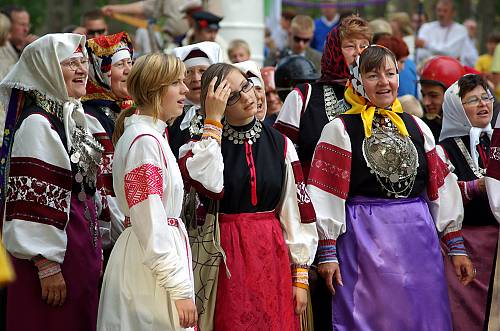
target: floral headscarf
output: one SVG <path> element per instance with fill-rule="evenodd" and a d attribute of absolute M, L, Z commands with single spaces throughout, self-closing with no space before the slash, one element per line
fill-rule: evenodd
<path fill-rule="evenodd" d="M 348 80 L 350 76 L 349 67 L 344 58 L 341 48 L 341 43 L 339 29 L 337 26 L 328 35 L 321 61 L 321 75 L 320 82 L 327 83 L 333 83 L 344 82 Z"/>
<path fill-rule="evenodd" d="M 344 95 L 345 99 L 351 106 L 351 109 L 345 113 L 348 114 L 360 114 L 364 125 L 365 136 L 370 138 L 372 131 L 372 123 L 375 112 L 376 112 L 390 119 L 398 129 L 403 136 L 408 136 L 409 134 L 403 121 L 397 113 L 403 113 L 402 107 L 397 97 L 389 107 L 383 109 L 373 105 L 365 91 L 360 70 L 360 56 L 358 56 L 354 64 L 350 67 L 351 77 Z M 362 54 L 372 47 L 386 47 L 378 45 L 371 45 L 363 51 Z"/>

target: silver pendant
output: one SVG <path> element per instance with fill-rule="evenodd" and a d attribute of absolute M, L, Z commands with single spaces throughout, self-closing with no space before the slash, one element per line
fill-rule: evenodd
<path fill-rule="evenodd" d="M 79 192 L 78 195 L 78 200 L 84 202 L 82 201 L 86 201 L 86 193 L 84 192 Z"/>
<path fill-rule="evenodd" d="M 81 173 L 77 173 L 75 176 L 75 181 L 78 183 L 82 183 L 83 179 L 83 175 Z"/>

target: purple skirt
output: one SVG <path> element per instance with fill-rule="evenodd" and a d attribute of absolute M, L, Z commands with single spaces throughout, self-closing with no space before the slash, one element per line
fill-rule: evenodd
<path fill-rule="evenodd" d="M 65 303 L 60 307 L 53 307 L 41 300 L 41 287 L 36 268 L 32 262 L 24 259 L 12 258 L 16 274 L 16 281 L 7 288 L 7 331 L 34 331 L 38 330 L 65 331 L 69 330 L 76 331 L 91 331 L 96 329 L 98 300 L 98 289 L 101 265 L 101 253 L 100 240 L 98 246 L 94 248 L 88 222 L 84 215 L 84 204 L 73 195 L 71 200 L 70 217 L 66 230 L 67 238 L 67 247 L 64 261 L 61 267 L 67 289 L 67 295 Z M 95 214 L 90 207 L 91 216 L 95 218 Z M 89 207 L 92 203 L 89 198 Z"/>
<path fill-rule="evenodd" d="M 346 211 L 346 232 L 338 238 L 337 247 L 339 261 L 344 287 L 338 286 L 332 300 L 333 330 L 346 331 L 381 331 L 394 330 L 417 331 L 451 331 L 451 316 L 443 265 L 437 233 L 426 202 L 422 198 L 390 199 L 355 197 L 347 200 Z"/>

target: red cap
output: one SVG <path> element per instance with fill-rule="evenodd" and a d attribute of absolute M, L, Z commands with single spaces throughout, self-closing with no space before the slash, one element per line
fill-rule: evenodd
<path fill-rule="evenodd" d="M 438 56 L 427 61 L 422 69 L 420 83 L 427 83 L 441 85 L 446 89 L 449 87 L 464 75 L 467 74 L 463 66 L 457 59 L 447 56 Z"/>

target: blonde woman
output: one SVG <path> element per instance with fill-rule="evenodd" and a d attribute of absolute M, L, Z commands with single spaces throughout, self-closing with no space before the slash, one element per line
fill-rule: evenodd
<path fill-rule="evenodd" d="M 178 166 L 165 136 L 166 122 L 181 114 L 188 89 L 184 84 L 185 68 L 182 61 L 172 56 L 157 53 L 139 57 L 130 73 L 127 83 L 127 89 L 137 106 L 137 111 L 128 110 L 120 114 L 114 134 L 116 147 L 113 168 L 113 183 L 119 204 L 126 216 L 127 227 L 118 239 L 111 254 L 104 278 L 100 301 L 98 320 L 98 330 L 185 330 L 196 325 L 197 316 L 194 301 L 191 255 L 186 231 L 180 217 L 183 193 L 183 184 Z"/>

